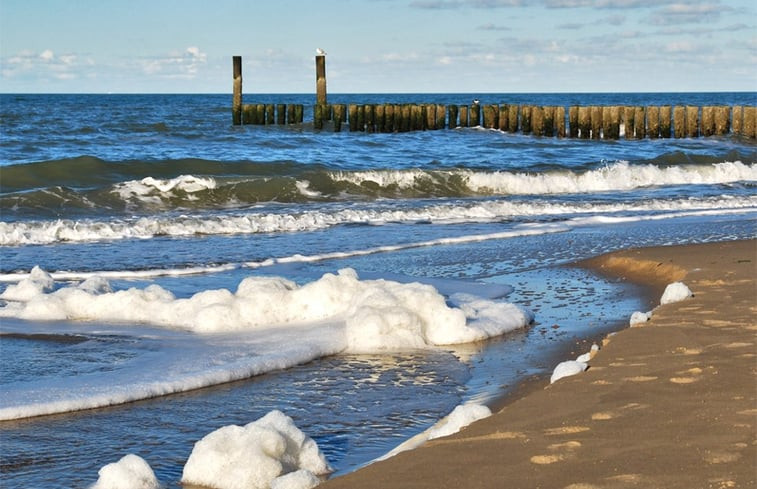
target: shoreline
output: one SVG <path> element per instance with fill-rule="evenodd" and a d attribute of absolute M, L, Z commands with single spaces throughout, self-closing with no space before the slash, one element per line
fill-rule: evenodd
<path fill-rule="evenodd" d="M 684 301 L 655 308 L 651 321 L 610 334 L 586 372 L 546 386 L 542 378 L 527 378 L 504 398 L 491 404 L 493 415 L 470 425 L 457 434 L 427 442 L 420 447 L 326 481 L 321 487 L 332 488 L 554 487 L 576 489 L 615 487 L 752 487 L 757 476 L 757 404 L 754 380 L 757 354 L 754 337 L 756 304 L 757 240 L 748 240 L 623 250 L 582 261 L 576 264 L 605 276 L 642 285 L 651 297 L 659 298 L 666 284 L 683 280 L 695 295 Z"/>

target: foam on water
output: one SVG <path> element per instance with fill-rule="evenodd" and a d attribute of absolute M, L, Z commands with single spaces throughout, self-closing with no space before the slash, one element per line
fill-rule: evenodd
<path fill-rule="evenodd" d="M 127 239 L 149 239 L 157 236 L 188 237 L 200 235 L 217 235 L 302 232 L 323 229 L 346 224 L 380 225 L 395 222 L 466 223 L 487 222 L 525 217 L 563 216 L 586 214 L 612 214 L 669 211 L 691 212 L 708 210 L 723 212 L 757 207 L 757 195 L 739 197 L 727 196 L 703 198 L 655 199 L 631 203 L 576 203 L 540 201 L 518 202 L 504 200 L 477 202 L 469 204 L 436 204 L 414 208 L 378 207 L 309 211 L 294 213 L 249 212 L 240 214 L 221 214 L 198 216 L 157 214 L 150 217 L 102 220 L 89 219 L 69 220 L 0 222 L 0 246 L 15 246 L 64 242 L 86 242 Z"/>
<path fill-rule="evenodd" d="M 139 456 L 132 454 L 128 454 L 122 458 L 117 462 L 109 464 L 101 468 L 98 473 L 99 477 L 97 481 L 90 489 L 160 489 L 161 486 L 149 464 Z"/>
<path fill-rule="evenodd" d="M 234 425 L 225 426 L 209 434 L 195 444 L 191 454 L 183 470 L 182 483 L 199 485 L 216 489 L 268 489 L 272 487 L 295 489 L 307 489 L 313 481 L 317 481 L 316 475 L 326 475 L 332 470 L 315 442 L 295 426 L 293 420 L 276 409 L 265 416 L 242 427 Z"/>
<path fill-rule="evenodd" d="M 340 352 L 361 353 L 426 348 L 477 341 L 527 326 L 534 316 L 522 307 L 461 292 L 445 297 L 429 284 L 396 282 L 389 280 L 360 280 L 354 270 L 345 269 L 300 286 L 281 277 L 250 277 L 243 280 L 234 292 L 226 289 L 206 290 L 182 300 L 158 285 L 113 291 L 106 279 L 96 278 L 54 289 L 51 276 L 37 267 L 28 278 L 7 287 L 0 297 L 7 303 L 0 308 L 0 316 L 37 321 L 89 321 L 98 330 L 109 329 L 101 323 L 127 324 L 116 329 L 144 339 L 148 345 L 143 353 L 120 366 L 115 372 L 95 373 L 68 379 L 66 389 L 57 388 L 55 379 L 42 379 L 18 385 L 0 401 L 0 419 L 10 419 L 110 405 L 246 378 Z M 163 328 L 146 330 L 142 325 Z"/>

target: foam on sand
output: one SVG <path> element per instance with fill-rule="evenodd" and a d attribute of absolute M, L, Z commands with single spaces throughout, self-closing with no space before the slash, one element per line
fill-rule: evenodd
<path fill-rule="evenodd" d="M 682 282 L 674 282 L 667 286 L 660 300 L 661 305 L 679 302 L 693 296 L 693 294 L 689 288 Z"/>
<path fill-rule="evenodd" d="M 460 431 L 460 430 L 478 420 L 491 416 L 491 410 L 486 406 L 474 403 L 467 403 L 456 406 L 454 410 L 431 427 L 405 441 L 386 454 L 376 459 L 376 461 L 385 460 L 403 452 L 415 449 L 422 445 L 427 441 L 451 435 Z"/>
<path fill-rule="evenodd" d="M 570 360 L 559 363 L 554 369 L 550 379 L 550 385 L 565 377 L 576 375 L 584 371 L 588 368 L 588 364 L 586 362 L 575 360 Z"/>
<path fill-rule="evenodd" d="M 106 465 L 99 470 L 99 477 L 97 481 L 90 489 L 160 489 L 161 486 L 149 464 L 139 456 L 132 454 L 128 454 L 122 458 L 117 462 Z"/>
<path fill-rule="evenodd" d="M 195 484 L 217 489 L 267 489 L 271 487 L 293 489 L 303 489 L 311 487 L 316 475 L 324 475 L 333 471 L 315 442 L 296 427 L 293 420 L 279 411 L 274 410 L 263 417 L 243 427 L 232 425 L 223 427 L 207 435 L 196 443 L 184 468 L 181 482 L 185 484 Z"/>

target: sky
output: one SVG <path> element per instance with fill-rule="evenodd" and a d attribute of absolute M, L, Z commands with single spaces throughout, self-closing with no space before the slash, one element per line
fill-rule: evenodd
<path fill-rule="evenodd" d="M 310 93 L 315 91 L 315 48 L 325 49 L 328 93 L 407 93 L 452 92 L 472 93 L 757 91 L 757 3 L 750 0 L 217 0 L 0 0 L 0 93 L 230 93 L 232 89 L 232 55 L 243 56 L 243 93 Z"/>

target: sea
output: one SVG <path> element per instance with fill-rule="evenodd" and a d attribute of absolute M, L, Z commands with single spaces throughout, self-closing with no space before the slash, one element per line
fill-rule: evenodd
<path fill-rule="evenodd" d="M 427 429 L 461 404 L 488 404 L 510 394 L 528 379 L 547 378 L 558 361 L 586 352 L 594 341 L 626 326 L 632 312 L 651 310 L 655 300 L 635 285 L 603 277 L 575 265 L 581 259 L 624 248 L 753 238 L 757 229 L 757 142 L 734 135 L 683 139 L 593 140 L 529 136 L 476 127 L 388 134 L 312 128 L 313 94 L 244 94 L 244 103 L 305 104 L 305 123 L 285 126 L 233 126 L 230 95 L 2 94 L 0 100 L 0 480 L 3 488 L 85 488 L 96 482 L 100 468 L 132 452 L 148 462 L 165 488 L 179 487 L 183 468 L 196 442 L 219 427 L 249 423 L 277 409 L 317 442 L 336 476 L 361 467 Z M 734 93 L 386 94 L 329 94 L 329 103 L 492 103 L 548 105 L 756 105 L 757 92 Z"/>

